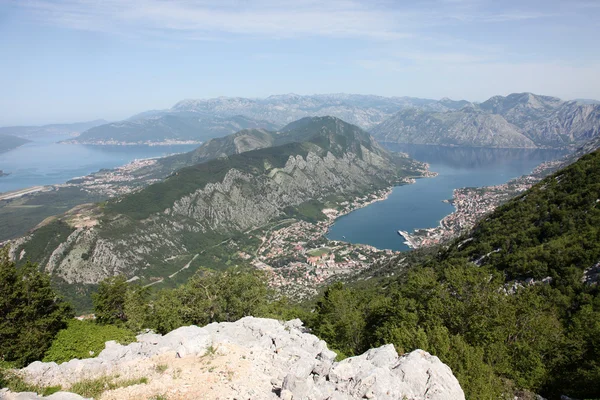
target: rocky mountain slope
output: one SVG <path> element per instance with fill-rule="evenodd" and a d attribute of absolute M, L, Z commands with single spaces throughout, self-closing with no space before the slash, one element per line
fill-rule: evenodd
<path fill-rule="evenodd" d="M 69 142 L 84 144 L 148 144 L 176 142 L 185 142 L 200 143 L 215 137 L 219 137 L 231 134 L 243 129 L 255 128 L 274 129 L 275 125 L 265 121 L 260 121 L 239 115 L 227 117 L 209 116 L 198 114 L 180 113 L 176 115 L 171 114 L 118 122 L 101 125 L 88 130 Z"/>
<path fill-rule="evenodd" d="M 480 104 L 475 104 L 445 100 L 439 102 L 451 111 L 435 111 L 427 109 L 402 110 L 377 126 L 372 131 L 377 140 L 404 143 L 453 145 L 484 147 L 554 147 L 577 146 L 600 134 L 600 104 L 585 104 L 574 101 L 566 102 L 554 97 L 536 95 L 529 93 L 516 93 L 506 96 L 495 96 Z"/>
<path fill-rule="evenodd" d="M 164 181 L 149 186 L 135 193 L 114 199 L 97 206 L 75 209 L 64 215 L 47 221 L 31 234 L 13 243 L 12 254 L 18 260 L 32 259 L 56 277 L 70 284 L 94 284 L 109 276 L 124 274 L 131 278 L 136 277 L 147 283 L 163 279 L 189 267 L 197 256 L 237 235 L 240 243 L 250 240 L 247 232 L 274 221 L 292 216 L 303 218 L 318 218 L 329 199 L 336 195 L 346 200 L 401 182 L 409 176 L 420 176 L 425 170 L 424 165 L 401 155 L 393 155 L 384 150 L 366 132 L 331 116 L 303 121 L 300 128 L 284 133 L 298 141 L 220 158 L 179 170 Z M 189 268 L 189 273 L 199 266 L 214 268 L 225 267 L 211 262 L 210 258 Z"/>
<path fill-rule="evenodd" d="M 534 143 L 520 132 L 517 127 L 507 122 L 502 116 L 488 113 L 478 110 L 468 105 L 458 111 L 438 112 L 427 111 L 413 108 L 401 111 L 372 130 L 378 140 L 386 142 L 464 146 L 509 148 L 514 147 L 520 148 L 535 147 Z"/>
<path fill-rule="evenodd" d="M 398 356 L 393 345 L 387 345 L 367 351 L 362 355 L 335 362 L 336 353 L 328 349 L 326 343 L 306 331 L 299 319 L 283 323 L 275 320 L 247 317 L 233 323 L 213 323 L 202 328 L 191 326 L 179 328 L 163 336 L 150 333 L 138 335 L 137 342 L 124 346 L 108 341 L 105 350 L 96 358 L 70 361 L 62 364 L 34 362 L 20 372 L 26 381 L 43 386 L 59 385 L 68 390 L 78 381 L 119 375 L 119 379 L 146 383 L 109 390 L 101 394 L 101 399 L 137 399 L 144 398 L 193 399 L 242 398 L 265 399 L 359 399 L 363 398 L 431 400 L 464 399 L 464 394 L 452 371 L 436 357 L 421 350 Z M 63 392 L 52 396 L 54 400 L 83 398 Z M 0 393 L 7 400 L 24 398 L 15 393 Z M 30 399 L 40 398 L 32 394 Z"/>

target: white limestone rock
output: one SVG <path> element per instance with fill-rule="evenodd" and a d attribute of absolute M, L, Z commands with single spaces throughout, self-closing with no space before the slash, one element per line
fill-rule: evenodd
<path fill-rule="evenodd" d="M 26 381 L 46 386 L 61 385 L 65 388 L 82 379 L 91 379 L 105 376 L 148 377 L 148 383 L 118 390 L 123 392 L 107 393 L 108 399 L 149 398 L 156 393 L 152 390 L 179 390 L 184 387 L 192 394 L 197 393 L 207 398 L 310 399 L 318 400 L 335 399 L 357 399 L 362 398 L 423 400 L 464 399 L 463 391 L 450 369 L 437 358 L 420 349 L 399 357 L 392 344 L 367 351 L 362 355 L 335 362 L 336 354 L 327 348 L 326 342 L 307 332 L 300 320 L 284 322 L 268 319 L 246 317 L 232 323 L 213 323 L 204 327 L 190 326 L 179 328 L 163 336 L 152 333 L 140 334 L 137 342 L 124 346 L 109 341 L 97 358 L 71 361 L 62 364 L 35 362 L 20 371 Z M 155 372 L 155 364 L 167 363 L 168 368 L 179 369 L 186 367 L 181 373 L 186 384 Z M 0 393 L 0 398 L 13 399 L 38 399 L 37 395 L 29 393 Z M 67 394 L 56 394 L 55 400 L 81 399 Z M 219 364 L 225 368 L 228 379 L 223 380 L 219 374 Z M 206 368 L 207 360 L 211 360 L 211 371 Z"/>

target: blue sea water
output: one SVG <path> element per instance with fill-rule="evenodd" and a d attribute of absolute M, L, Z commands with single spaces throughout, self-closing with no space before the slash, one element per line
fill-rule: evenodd
<path fill-rule="evenodd" d="M 406 152 L 413 158 L 430 164 L 430 170 L 438 173 L 438 177 L 418 179 L 415 184 L 395 187 L 387 200 L 371 204 L 339 218 L 330 229 L 327 237 L 331 239 L 371 245 L 378 248 L 404 251 L 410 249 L 403 243 L 404 239 L 396 232 L 400 230 L 411 232 L 415 229 L 435 227 L 447 215 L 454 211 L 454 207 L 442 201 L 452 198 L 454 188 L 487 186 L 501 184 L 513 178 L 529 173 L 542 162 L 559 158 L 566 153 L 558 150 L 517 149 L 458 148 L 435 146 L 384 144 L 389 150 Z"/>
<path fill-rule="evenodd" d="M 33 186 L 64 183 L 72 178 L 89 174 L 104 168 L 116 168 L 137 159 L 151 158 L 189 151 L 197 147 L 197 145 L 145 146 L 98 146 L 67 144 L 59 144 L 55 142 L 69 138 L 64 136 L 52 136 L 28 143 L 16 149 L 0 154 L 0 170 L 11 174 L 0 178 L 0 192 L 12 191 Z"/>

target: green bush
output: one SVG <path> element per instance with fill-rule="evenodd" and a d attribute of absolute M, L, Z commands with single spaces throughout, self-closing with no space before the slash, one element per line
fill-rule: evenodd
<path fill-rule="evenodd" d="M 105 341 L 114 340 L 122 344 L 127 344 L 135 341 L 135 335 L 129 330 L 112 325 L 102 325 L 89 321 L 72 320 L 68 323 L 68 327 L 60 331 L 51 345 L 42 361 L 49 362 L 53 361 L 59 363 L 65 362 L 75 358 L 80 359 L 94 357 L 98 355 L 105 347 Z"/>

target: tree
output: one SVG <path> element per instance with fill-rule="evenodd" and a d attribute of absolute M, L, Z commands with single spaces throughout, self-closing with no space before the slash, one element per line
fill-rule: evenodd
<path fill-rule="evenodd" d="M 212 322 L 235 321 L 245 316 L 259 316 L 266 312 L 269 292 L 264 274 L 259 271 L 255 271 L 233 268 L 224 272 L 206 271 L 200 271 L 181 289 L 182 319 L 187 322 L 199 325 L 204 325 Z"/>
<path fill-rule="evenodd" d="M 67 321 L 73 317 L 72 309 L 69 304 L 63 301 L 52 289 L 50 279 L 48 275 L 39 271 L 36 264 L 28 262 L 22 267 L 17 269 L 16 264 L 9 259 L 8 248 L 0 249 L 0 360 L 13 363 L 17 366 L 22 366 L 28 363 L 42 358 L 58 331 L 66 327 Z"/>
<path fill-rule="evenodd" d="M 128 284 L 124 276 L 120 275 L 118 276 L 110 277 L 100 282 L 97 293 L 93 294 L 92 297 L 96 319 L 99 323 L 106 324 L 124 323 L 127 319 L 125 311 L 125 307 L 128 295 Z"/>

